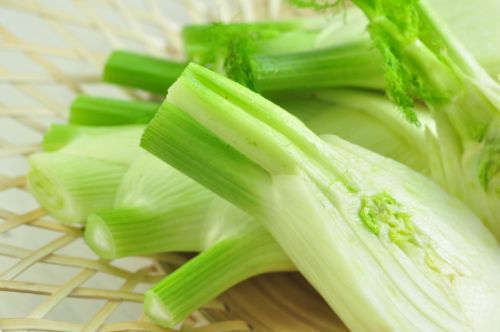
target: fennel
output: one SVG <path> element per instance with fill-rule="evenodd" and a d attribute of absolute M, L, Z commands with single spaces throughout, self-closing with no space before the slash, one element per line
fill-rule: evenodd
<path fill-rule="evenodd" d="M 256 218 L 263 223 L 300 271 L 322 295 L 351 330 L 370 331 L 375 326 L 388 330 L 406 331 L 423 330 L 490 331 L 500 327 L 498 311 L 500 284 L 498 245 L 493 237 L 461 202 L 446 193 L 426 178 L 404 166 L 334 137 L 327 137 L 328 143 L 318 138 L 299 121 L 272 103 L 231 81 L 197 65 L 191 63 L 169 91 L 166 101 L 147 128 L 142 140 L 142 146 Z M 479 294 L 481 298 L 481 309 L 470 305 Z"/>

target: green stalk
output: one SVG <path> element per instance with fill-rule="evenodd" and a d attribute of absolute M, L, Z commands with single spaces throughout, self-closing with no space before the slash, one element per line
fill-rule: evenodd
<path fill-rule="evenodd" d="M 222 197 L 233 195 L 232 203 L 250 204 L 256 203 L 254 191 L 261 185 L 265 186 L 270 177 L 258 166 L 233 148 L 223 142 L 207 130 L 198 124 L 188 115 L 167 102 L 160 107 L 161 112 L 157 113 L 155 120 L 144 133 L 141 143 L 141 146 L 161 159 L 170 159 L 169 154 L 175 154 L 177 158 L 168 163 L 174 167 L 182 170 L 185 166 L 194 167 L 189 175 L 194 181 L 202 183 L 209 188 L 218 187 L 217 194 Z M 198 163 L 199 158 L 198 153 L 204 154 L 204 162 Z M 167 138 L 161 133 L 168 131 L 171 135 Z M 213 183 L 210 187 L 206 185 L 206 181 Z M 221 182 L 227 186 L 216 186 Z M 169 145 L 169 149 L 164 148 Z"/>
<path fill-rule="evenodd" d="M 183 28 L 182 35 L 185 49 L 188 59 L 212 68 L 219 71 L 223 71 L 224 64 L 224 60 L 231 51 L 234 42 L 238 40 L 245 40 L 248 47 L 254 51 L 266 51 L 282 53 L 286 52 L 314 47 L 314 42 L 317 35 L 325 25 L 325 21 L 320 19 L 318 20 L 298 20 L 245 23 L 218 23 L 187 25 Z M 290 36 L 295 42 L 290 43 Z"/>
<path fill-rule="evenodd" d="M 383 70 L 380 57 L 372 48 L 367 40 L 348 43 L 331 48 L 305 51 L 296 53 L 273 55 L 257 54 L 243 57 L 243 59 L 238 61 L 237 66 L 231 66 L 226 73 L 229 77 L 259 92 L 286 91 L 298 91 L 337 87 L 354 87 L 372 89 L 384 89 Z M 246 82 L 240 78 L 249 76 Z M 235 56 L 241 56 L 236 51 Z M 235 61 L 233 58 L 226 61 Z"/>
<path fill-rule="evenodd" d="M 284 121 L 281 113 L 266 111 L 277 107 L 272 103 L 265 99 L 249 93 L 248 89 L 235 83 L 228 79 L 222 79 L 218 76 L 212 77 L 213 73 L 194 64 L 190 64 L 192 70 L 186 70 L 176 83 L 177 90 L 173 86 L 171 91 L 176 91 L 173 96 L 167 100 L 181 107 L 193 107 L 200 111 L 201 122 L 205 125 L 209 123 L 215 127 L 210 130 L 217 135 L 221 131 L 225 132 L 234 124 L 233 113 L 239 115 L 248 122 L 240 128 L 231 129 L 226 133 L 249 149 L 244 154 L 249 158 L 263 166 L 266 171 L 272 174 L 294 174 L 297 170 L 295 166 L 299 163 L 304 163 L 303 167 L 306 171 L 320 175 L 312 170 L 317 166 L 330 172 L 329 178 L 322 178 L 317 180 L 327 182 L 338 181 L 350 191 L 356 191 L 355 185 L 340 164 L 331 163 L 331 159 L 337 161 L 338 157 L 322 145 L 317 143 L 317 136 L 310 132 L 299 120 L 292 116 Z M 208 111 L 207 105 L 215 106 L 216 101 L 225 107 L 215 107 L 213 111 Z M 216 114 L 221 118 L 216 123 L 211 112 Z M 195 96 L 196 100 L 188 100 L 184 98 Z M 313 160 L 318 165 L 310 165 Z M 264 182 L 265 176 L 259 176 Z M 248 114 L 242 110 L 248 110 Z M 294 142 L 291 146 L 289 141 Z M 249 187 L 254 189 L 255 185 Z M 265 128 L 270 130 L 261 130 Z"/>
<path fill-rule="evenodd" d="M 86 130 L 92 130 L 79 126 L 71 126 L 65 125 L 53 124 L 45 133 L 42 139 L 42 150 L 46 152 L 56 151 L 63 147 L 72 141 L 77 139 L 84 135 Z"/>
<path fill-rule="evenodd" d="M 126 51 L 113 51 L 109 57 L 105 65 L 103 75 L 103 81 L 134 88 L 142 89 L 147 91 L 164 95 L 167 91 L 168 87 L 173 83 L 182 72 L 186 65 L 185 63 L 171 61 L 142 54 Z"/>
<path fill-rule="evenodd" d="M 153 321 L 162 326 L 173 327 L 184 319 L 201 306 L 236 284 L 251 277 L 265 273 L 292 270 L 294 267 L 270 234 L 257 224 L 253 224 L 236 236 L 227 238 L 222 240 L 194 258 L 157 284 L 145 294 L 145 312 Z"/>
<path fill-rule="evenodd" d="M 326 300 L 351 330 L 370 331 L 376 326 L 388 331 L 493 330 L 499 326 L 497 313 L 500 284 L 500 268 L 498 264 L 498 243 L 467 208 L 424 177 L 399 164 L 334 137 L 326 143 L 313 134 L 298 120 L 270 102 L 233 82 L 192 63 L 169 91 L 167 102 L 176 105 L 161 108 L 146 130 L 141 144 L 150 151 L 261 221 L 297 267 Z M 238 161 L 254 173 L 239 169 L 246 177 L 235 177 L 230 162 L 239 153 Z M 190 139 L 209 134 L 216 153 L 207 150 L 207 141 Z M 480 296 L 481 315 L 469 305 Z M 216 159 L 218 168 L 209 164 Z M 198 167 L 208 164 L 207 171 Z M 185 129 L 175 131 L 176 126 Z M 231 147 L 223 151 L 222 146 Z"/>
<path fill-rule="evenodd" d="M 74 147 L 79 145 L 81 141 L 85 145 L 92 145 L 97 141 L 102 139 L 107 140 L 109 144 L 113 141 L 112 137 L 115 135 L 123 135 L 128 136 L 136 134 L 145 127 L 124 126 L 119 128 L 117 127 L 108 127 L 98 128 L 91 126 L 60 124 L 52 124 L 48 130 L 45 133 L 42 140 L 42 147 L 43 151 L 48 152 L 56 151 L 63 148 L 66 151 L 74 151 L 79 149 Z M 100 102 L 95 104 L 100 108 L 102 104 Z M 67 146 L 72 146 L 69 148 L 65 148 Z"/>
<path fill-rule="evenodd" d="M 42 147 L 45 152 L 62 151 L 71 154 L 81 154 L 96 157 L 98 156 L 106 158 L 106 154 L 113 151 L 114 148 L 119 148 L 122 143 L 131 146 L 131 151 L 134 153 L 141 150 L 133 145 L 137 143 L 137 136 L 139 138 L 145 126 L 139 125 L 107 126 L 102 126 L 98 127 L 92 126 L 68 125 L 64 124 L 53 124 L 44 135 L 42 142 Z M 123 154 L 124 159 L 129 160 L 131 154 Z M 99 142 L 106 142 L 103 148 L 99 148 Z M 112 157 L 120 158 L 118 153 Z"/>
<path fill-rule="evenodd" d="M 109 203 L 106 210 L 91 214 L 88 218 L 85 233 L 85 240 L 91 249 L 102 258 L 109 259 L 128 256 L 146 255 L 155 253 L 181 251 L 201 251 L 200 238 L 200 229 L 204 215 L 197 216 L 196 220 L 189 218 L 188 211 L 181 213 L 172 213 L 168 214 L 151 211 L 141 207 L 119 208 L 109 209 L 108 206 L 113 206 L 113 202 Z"/>
<path fill-rule="evenodd" d="M 145 101 L 127 101 L 123 100 L 99 97 L 94 97 L 83 95 L 79 95 L 72 103 L 70 107 L 70 112 L 69 123 L 75 125 L 100 126 L 106 126 L 130 124 L 147 124 L 157 111 L 159 104 Z"/>

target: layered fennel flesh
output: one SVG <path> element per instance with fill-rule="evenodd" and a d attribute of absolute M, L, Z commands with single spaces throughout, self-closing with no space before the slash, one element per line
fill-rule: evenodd
<path fill-rule="evenodd" d="M 165 103 L 147 128 L 142 140 L 142 146 L 262 222 L 300 271 L 322 295 L 351 330 L 370 331 L 375 326 L 388 330 L 407 331 L 422 330 L 489 331 L 499 327 L 498 308 L 500 280 L 498 244 L 492 235 L 468 208 L 423 176 L 402 165 L 332 136 L 326 142 L 314 134 L 297 119 L 277 106 L 236 83 L 197 65 L 191 63 L 170 90 Z M 481 306 L 476 306 L 479 295 Z"/>

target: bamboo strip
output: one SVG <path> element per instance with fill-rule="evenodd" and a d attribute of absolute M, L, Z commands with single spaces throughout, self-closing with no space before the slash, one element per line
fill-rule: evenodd
<path fill-rule="evenodd" d="M 129 25 L 134 32 L 140 35 L 147 35 L 139 23 L 135 20 L 131 10 L 126 6 L 124 5 L 123 1 L 112 0 L 108 0 L 109 3 L 120 12 L 122 13 L 126 20 Z M 146 49 L 150 52 L 155 55 L 161 55 L 164 51 L 164 43 L 163 39 L 159 38 L 155 38 L 150 41 L 146 43 Z"/>
<path fill-rule="evenodd" d="M 83 10 L 90 19 L 93 24 L 104 34 L 104 36 L 110 43 L 113 48 L 121 48 L 123 45 L 119 38 L 116 37 L 112 30 L 106 22 L 102 21 L 100 17 L 88 6 L 88 2 L 81 1 L 77 1 L 78 6 Z M 134 99 L 142 99 L 134 91 L 130 89 L 122 88 L 125 94 L 129 96 Z M 101 81 L 101 76 L 97 76 L 93 78 L 93 82 L 97 82 Z M 104 63 L 108 55 L 106 57 L 102 58 L 100 62 Z M 83 79 L 79 82 L 90 82 L 92 81 L 86 81 Z"/>
<path fill-rule="evenodd" d="M 77 286 L 70 289 L 65 289 L 66 293 L 60 297 L 61 301 L 66 296 L 68 297 L 94 299 L 133 302 L 142 303 L 144 296 L 144 294 L 126 291 L 79 287 Z M 42 283 L 38 283 L 10 280 L 0 280 L 0 291 L 5 291 L 43 295 L 54 295 L 61 289 L 61 285 L 55 285 Z M 208 309 L 212 310 L 225 311 L 226 309 L 223 303 L 217 300 L 214 300 L 202 306 L 203 309 Z M 89 274 L 91 276 L 97 272 L 96 270 L 83 270 L 77 277 L 84 279 L 88 276 Z M 34 313 L 32 313 L 29 318 L 42 318 L 45 314 L 34 315 Z M 81 281 L 79 280 L 74 282 L 85 282 L 85 280 Z M 80 276 L 83 272 L 85 275 L 81 277 Z M 52 309 L 53 305 L 49 308 Z"/>
<path fill-rule="evenodd" d="M 49 331 L 72 332 L 80 332 L 84 324 L 70 323 L 64 321 L 60 321 L 44 319 L 22 318 L 2 318 L 0 321 L 0 328 L 4 331 L 13 331 L 23 329 L 27 329 Z M 143 332 L 175 332 L 175 330 L 162 328 L 150 323 L 131 321 L 129 322 L 125 322 L 105 324 L 97 331 L 100 332 L 134 331 Z M 241 321 L 225 321 L 227 322 L 214 323 L 209 326 L 201 327 L 192 331 L 194 332 L 226 332 L 249 331 L 248 325 Z"/>
<path fill-rule="evenodd" d="M 37 83 L 49 83 L 53 82 L 53 78 L 48 75 L 36 73 L 26 73 L 4 72 L 0 72 L 0 82 L 5 81 L 3 82 L 22 83 L 30 82 Z"/>
<path fill-rule="evenodd" d="M 82 324 L 74 323 L 63 321 L 58 321 L 45 319 L 31 318 L 0 318 L 0 329 L 3 331 L 33 330 L 46 331 L 73 332 L 77 332 L 81 331 Z"/>
<path fill-rule="evenodd" d="M 17 89 L 35 99 L 39 101 L 46 108 L 54 110 L 59 116 L 67 117 L 66 110 L 66 105 L 63 105 L 52 98 L 41 92 L 30 85 L 24 84 L 13 84 Z"/>
<path fill-rule="evenodd" d="M 76 37 L 68 32 L 68 30 L 62 27 L 60 22 L 49 20 L 47 20 L 48 25 L 52 27 L 66 42 L 80 54 L 82 58 L 88 62 L 88 63 L 93 65 L 95 69 L 100 69 L 102 64 L 96 56 L 91 51 L 87 49 L 80 43 Z"/>
<path fill-rule="evenodd" d="M 24 42 L 16 41 L 11 41 L 9 42 L 0 42 L 0 49 L 26 52 L 37 54 L 55 56 L 62 58 L 64 58 L 76 60 L 80 58 L 76 52 L 71 49 L 67 48 L 62 48 L 49 46 L 41 44 L 31 44 Z"/>
<path fill-rule="evenodd" d="M 82 228 L 75 225 L 68 225 L 53 221 L 49 221 L 38 219 L 35 220 L 27 222 L 27 225 L 45 229 L 47 230 L 58 231 L 63 232 L 67 234 L 71 234 L 77 236 L 81 236 L 83 232 Z"/>
<path fill-rule="evenodd" d="M 181 325 L 179 331 L 181 332 L 192 331 L 194 328 L 197 322 L 196 321 L 193 317 L 195 315 L 191 315 L 191 316 L 184 320 Z"/>
<path fill-rule="evenodd" d="M 203 23 L 207 21 L 207 18 L 208 12 L 205 5 L 203 3 L 195 1 L 196 0 L 183 0 L 183 4 L 186 8 L 189 15 L 193 23 Z"/>
<path fill-rule="evenodd" d="M 16 84 L 30 83 L 35 84 L 44 84 L 58 82 L 66 84 L 69 86 L 73 86 L 73 90 L 78 93 L 82 92 L 78 84 L 85 83 L 98 83 L 102 82 L 100 75 L 65 75 L 64 78 L 60 77 L 54 77 L 50 75 L 29 73 L 0 73 L 0 82 L 4 81 Z M 104 61 L 99 60 L 101 64 Z"/>
<path fill-rule="evenodd" d="M 39 107 L 10 107 L 0 106 L 0 116 L 9 116 L 13 117 L 20 116 L 56 116 L 57 113 L 47 108 Z"/>
<path fill-rule="evenodd" d="M 38 73 L 32 76 L 35 77 L 25 77 L 24 80 L 11 80 L 11 83 L 22 83 L 26 81 L 31 82 L 29 81 L 44 82 L 50 82 L 51 76 L 55 80 L 63 83 L 76 92 L 81 92 L 80 85 L 70 79 L 56 66 L 49 61 L 42 55 L 36 52 L 32 53 L 27 51 L 28 56 L 34 61 L 38 64 L 42 66 L 48 73 L 45 75 Z M 21 43 L 20 39 L 12 33 L 5 30 L 2 33 L 5 39 L 6 37 L 10 42 L 14 42 Z M 37 75 L 41 78 L 36 79 Z"/>
<path fill-rule="evenodd" d="M 29 117 L 25 116 L 15 116 L 13 117 L 17 117 L 17 121 L 30 128 L 40 133 L 45 132 L 47 129 L 47 125 L 40 123 Z M 10 145 L 10 143 L 5 143 L 6 145 Z M 0 114 L 1 116 L 1 111 Z"/>
<path fill-rule="evenodd" d="M 239 0 L 239 4 L 242 9 L 243 16 L 243 20 L 247 22 L 255 21 L 256 19 L 254 9 L 251 3 L 245 0 Z"/>
<path fill-rule="evenodd" d="M 0 218 L 2 219 L 6 219 L 13 218 L 18 215 L 10 211 L 4 209 L 0 209 Z"/>
<path fill-rule="evenodd" d="M 236 320 L 232 321 L 228 321 L 216 323 L 213 323 L 209 325 L 195 329 L 194 331 L 199 332 L 210 332 L 233 331 L 249 331 L 250 327 L 244 322 L 240 320 Z"/>
<path fill-rule="evenodd" d="M 44 124 L 38 122 L 33 119 L 28 117 L 23 117 L 25 118 L 21 118 L 17 119 L 17 121 L 30 128 L 40 133 L 43 133 L 47 131 L 48 126 Z"/>
<path fill-rule="evenodd" d="M 184 264 L 188 259 L 184 256 L 179 254 L 173 253 L 161 253 L 157 254 L 149 255 L 150 258 L 154 258 L 156 262 L 157 261 L 162 263 L 166 263 L 178 266 Z"/>
<path fill-rule="evenodd" d="M 0 137 L 0 148 L 6 147 L 11 145 L 11 143 L 4 139 L 5 138 Z"/>
<path fill-rule="evenodd" d="M 116 37 L 109 27 L 109 25 L 102 21 L 96 13 L 89 7 L 87 2 L 81 1 L 75 1 L 79 7 L 91 21 L 103 34 L 109 43 L 112 48 L 122 48 L 123 44 L 120 39 Z"/>
<path fill-rule="evenodd" d="M 227 307 L 225 306 L 223 302 L 217 299 L 215 299 L 210 302 L 206 304 L 201 307 L 203 309 L 207 309 L 219 311 L 227 311 Z"/>
<path fill-rule="evenodd" d="M 282 5 L 282 0 L 272 0 L 268 1 L 268 11 L 267 9 L 268 14 L 271 19 L 277 19 L 280 15 L 280 14 L 284 9 Z"/>
<path fill-rule="evenodd" d="M 81 331 L 84 332 L 91 332 L 98 331 L 100 327 L 105 321 L 112 313 L 116 309 L 120 302 L 114 301 L 110 301 L 101 307 L 101 308 L 91 320 L 85 324 Z M 146 274 L 147 270 L 140 270 L 134 274 L 124 283 L 120 289 L 122 291 L 127 291 L 133 289 L 137 284 L 143 280 Z"/>
<path fill-rule="evenodd" d="M 92 288 L 78 287 L 71 290 L 67 295 L 69 297 L 79 298 L 96 299 L 112 300 L 134 302 L 141 303 L 143 300 L 143 294 L 124 291 Z M 61 285 L 55 285 L 39 283 L 35 283 L 11 280 L 0 280 L 0 291 L 6 291 L 44 295 L 51 295 L 57 292 Z M 87 272 L 92 270 L 83 270 Z"/>
<path fill-rule="evenodd" d="M 5 331 L 31 330 L 46 331 L 75 332 L 80 332 L 83 324 L 64 322 L 66 321 L 60 321 L 44 319 L 24 318 L 0 318 L 0 330 Z M 127 321 L 129 322 L 112 323 L 103 325 L 98 331 L 103 332 L 131 331 L 144 332 L 175 332 L 174 330 L 170 329 L 161 328 L 153 324 L 145 322 Z M 232 331 L 231 330 L 224 330 L 216 330 L 219 332 Z"/>
<path fill-rule="evenodd" d="M 91 28 L 96 27 L 83 16 L 79 15 L 71 15 L 53 10 L 25 1 L 2 0 L 2 5 L 10 8 L 24 11 L 38 15 L 44 18 L 44 21 L 49 22 L 59 22 L 68 23 Z M 135 41 L 146 43 L 151 42 L 151 39 L 157 39 L 146 34 L 139 34 L 136 32 L 126 29 L 108 24 L 109 29 L 118 35 L 122 36 Z"/>
<path fill-rule="evenodd" d="M 24 176 L 20 176 L 16 177 L 0 177 L 0 191 L 13 187 L 22 187 L 26 185 L 26 177 Z"/>
<path fill-rule="evenodd" d="M 0 224 L 0 234 L 1 234 L 18 226 L 22 224 L 30 222 L 43 216 L 47 214 L 46 213 L 43 209 L 36 209 L 20 215 L 15 215 L 11 217 L 4 222 L 5 223 Z"/>
<path fill-rule="evenodd" d="M 175 332 L 175 330 L 160 327 L 151 323 L 145 322 L 129 321 L 131 322 L 126 322 L 106 324 L 101 327 L 98 331 L 101 332 L 125 331 L 135 331 L 139 332 L 143 331 L 148 332 Z M 218 332 L 224 332 L 223 330 Z"/>
<path fill-rule="evenodd" d="M 95 270 L 86 269 L 81 271 L 75 276 L 65 283 L 61 285 L 57 286 L 50 296 L 37 306 L 28 317 L 31 318 L 43 318 L 47 314 L 59 303 L 66 297 L 70 294 L 82 284 L 96 274 Z"/>
<path fill-rule="evenodd" d="M 86 268 L 95 270 L 125 279 L 130 277 L 132 273 L 123 269 L 111 265 L 102 260 L 95 260 L 79 257 L 57 254 L 53 253 L 43 258 L 39 262 L 78 268 Z M 31 251 L 27 249 L 21 248 L 14 246 L 0 243 L 0 255 L 16 258 L 22 258 L 28 255 Z M 150 275 L 144 281 L 149 283 L 158 281 L 162 276 Z"/>
<path fill-rule="evenodd" d="M 70 235 L 65 235 L 55 240 L 50 242 L 44 246 L 39 249 L 32 252 L 6 271 L 0 274 L 0 278 L 5 280 L 9 280 L 14 278 L 20 274 L 38 261 L 44 257 L 49 255 L 56 250 L 75 240 L 77 237 Z"/>
<path fill-rule="evenodd" d="M 40 150 L 41 145 L 39 144 L 29 144 L 27 145 L 14 145 L 3 147 L 0 150 L 0 157 L 3 157 L 17 155 L 24 155 L 33 153 L 39 150 Z"/>
<path fill-rule="evenodd" d="M 158 2 L 153 0 L 148 0 L 149 7 L 151 8 L 151 13 L 142 12 L 136 11 L 135 13 L 136 17 L 149 22 L 153 22 L 157 24 L 159 28 L 163 30 L 165 34 L 174 37 L 167 40 L 167 46 L 166 50 L 171 54 L 173 58 L 182 58 L 182 52 L 183 46 L 182 39 L 179 33 L 181 29 L 179 25 L 172 22 L 164 16 L 162 11 L 159 7 Z M 150 14 L 153 13 L 153 16 Z"/>

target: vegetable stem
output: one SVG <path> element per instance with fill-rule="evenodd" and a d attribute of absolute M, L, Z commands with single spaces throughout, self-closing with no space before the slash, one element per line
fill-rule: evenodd
<path fill-rule="evenodd" d="M 162 159 L 172 160 L 171 165 L 177 168 L 190 168 L 189 176 L 197 182 L 204 184 L 208 181 L 218 188 L 216 194 L 232 197 L 232 202 L 250 206 L 256 203 L 258 188 L 267 185 L 269 178 L 268 174 L 253 162 L 230 146 L 221 141 L 209 131 L 201 126 L 190 116 L 168 102 L 164 102 L 160 108 L 161 110 L 150 123 L 142 138 L 141 146 Z M 169 133 L 168 138 L 161 133 Z M 218 183 L 224 183 L 224 186 L 216 185 Z M 193 158 L 196 154 L 197 158 Z"/>
<path fill-rule="evenodd" d="M 166 100 L 175 106 L 161 108 L 146 130 L 141 144 L 148 150 L 195 179 L 262 222 L 300 271 L 322 295 L 351 330 L 370 331 L 376 326 L 383 330 L 413 331 L 419 329 L 428 331 L 449 330 L 486 330 L 483 326 L 498 327 L 498 296 L 500 268 L 498 264 L 498 244 L 473 213 L 466 207 L 423 176 L 402 165 L 333 136 L 326 142 L 315 135 L 297 119 L 262 97 L 230 80 L 197 65 L 191 63 L 170 90 Z M 246 178 L 235 176 L 228 178 L 230 163 L 237 152 L 246 157 L 244 165 L 257 170 L 255 177 L 244 168 L 238 169 Z M 484 301 L 479 318 L 476 308 L 470 306 L 470 294 L 478 292 Z M 189 126 L 182 126 L 186 133 L 171 130 L 181 118 L 189 119 Z M 200 132 L 210 133 L 210 140 L 185 140 L 188 136 L 201 137 Z M 217 159 L 218 167 L 204 166 Z M 209 157 L 211 143 L 216 153 Z M 165 320 L 174 315 L 166 310 Z M 179 115 L 169 117 L 174 108 Z M 372 230 L 366 225 L 377 225 Z"/>
<path fill-rule="evenodd" d="M 293 270 L 293 265 L 267 231 L 257 225 L 250 225 L 250 229 L 243 231 L 238 235 L 224 239 L 200 254 L 162 280 L 145 294 L 145 312 L 152 320 L 162 326 L 173 327 L 202 305 L 207 303 L 224 291 L 236 284 L 251 277 L 264 273 Z"/>
<path fill-rule="evenodd" d="M 28 174 L 28 188 L 47 211 L 63 222 L 70 223 L 77 223 L 84 222 L 88 214 L 94 210 L 112 205 L 117 188 L 126 169 L 126 165 L 100 160 L 54 152 L 55 153 L 41 153 L 30 156 L 30 170 Z"/>
<path fill-rule="evenodd" d="M 238 76 L 237 71 L 249 70 L 252 81 L 248 86 L 259 92 L 282 91 L 290 90 L 299 91 L 335 87 L 354 87 L 372 89 L 383 89 L 384 85 L 382 62 L 379 55 L 371 49 L 368 41 L 364 40 L 326 49 L 312 50 L 296 53 L 276 55 L 255 54 L 248 57 L 247 66 L 239 66 L 236 71 L 227 73 L 229 77 Z"/>
<path fill-rule="evenodd" d="M 82 135 L 84 135 L 85 128 L 78 126 L 71 126 L 59 124 L 53 124 L 45 133 L 42 140 L 42 147 L 43 151 L 48 152 L 56 151 L 78 138 Z"/>
<path fill-rule="evenodd" d="M 47 211 L 64 222 L 71 223 L 84 222 L 88 215 L 96 210 L 112 206 L 118 187 L 129 165 L 144 152 L 138 145 L 144 126 L 89 127 L 66 125 L 53 125 L 46 134 L 43 145 L 46 152 L 37 153 L 29 157 L 30 169 L 27 177 L 29 189 Z"/>
<path fill-rule="evenodd" d="M 204 216 L 186 219 L 189 211 L 185 211 L 186 216 L 166 215 L 138 207 L 131 207 L 127 208 L 117 208 L 96 213 L 89 216 L 85 232 L 85 239 L 88 244 L 100 257 L 108 259 L 127 256 L 152 254 L 161 252 L 184 251 L 198 251 L 202 249 L 200 229 L 203 225 Z"/>
<path fill-rule="evenodd" d="M 124 51 L 113 51 L 109 57 L 104 68 L 103 81 L 112 83 L 129 87 L 142 89 L 154 93 L 165 95 L 169 86 L 173 83 L 182 72 L 186 65 L 185 63 L 177 62 L 132 52 Z"/>
<path fill-rule="evenodd" d="M 70 114 L 69 123 L 76 125 L 99 126 L 106 126 L 130 124 L 147 124 L 154 115 L 159 107 L 158 103 L 143 101 L 129 101 L 116 99 L 79 95 L 72 103 L 70 107 Z"/>

